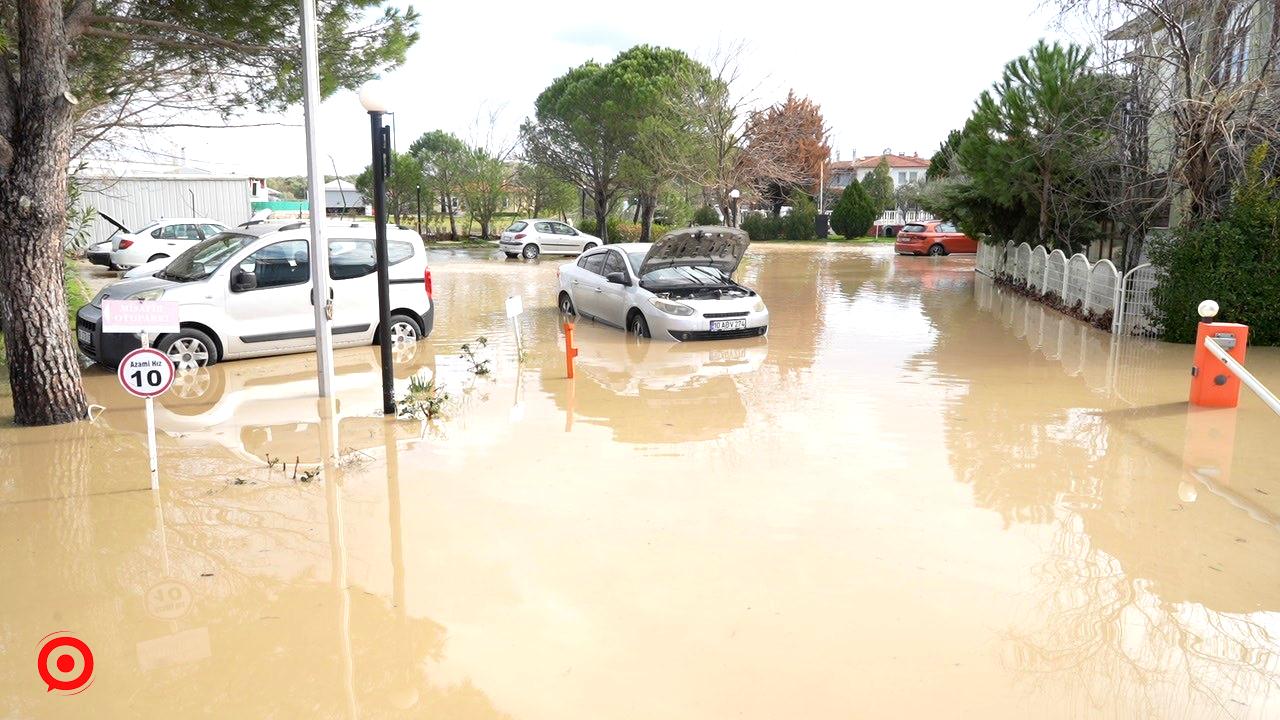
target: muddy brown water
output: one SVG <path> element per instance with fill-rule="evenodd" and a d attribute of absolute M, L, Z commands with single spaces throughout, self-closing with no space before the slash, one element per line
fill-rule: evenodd
<path fill-rule="evenodd" d="M 308 355 L 226 363 L 184 378 L 157 403 L 162 491 L 148 493 L 141 403 L 124 395 L 108 371 L 86 372 L 88 394 L 105 409 L 92 425 L 15 429 L 4 399 L 0 432 L 0 717 L 756 718 L 811 717 L 1263 718 L 1280 716 L 1280 420 L 1246 392 L 1238 411 L 1187 412 L 1190 347 L 1114 339 L 996 287 L 972 271 L 972 257 L 898 258 L 886 248 L 754 247 L 739 274 L 769 302 L 773 324 L 766 342 L 628 343 L 619 331 L 579 323 L 577 380 L 566 381 L 554 293 L 558 261 L 507 262 L 478 251 L 432 253 L 439 313 L 435 335 L 399 356 L 398 385 L 415 373 L 433 376 L 453 395 L 447 418 L 429 423 L 380 418 L 376 348 L 338 351 L 338 418 L 324 422 L 314 400 L 314 360 Z M 77 695 L 47 691 L 36 670 L 37 644 L 55 630 L 75 633 L 95 654 L 93 683 Z M 508 294 L 523 296 L 525 357 L 520 363 L 502 309 Z M 1248 364 L 1271 387 L 1280 387 L 1280 351 L 1252 348 Z M 458 346 L 484 334 L 492 375 L 472 376 Z M 297 479 L 317 465 L 333 421 L 343 456 L 309 483 Z"/>

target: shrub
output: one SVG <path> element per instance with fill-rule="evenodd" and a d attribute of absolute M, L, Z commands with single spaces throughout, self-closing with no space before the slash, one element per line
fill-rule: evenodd
<path fill-rule="evenodd" d="M 642 226 L 638 223 L 625 222 L 618 218 L 612 217 L 607 219 L 608 243 L 636 242 L 640 240 Z M 597 224 L 594 218 L 586 218 L 579 223 L 578 228 L 581 232 L 598 236 Z M 651 227 L 651 238 L 656 240 L 672 228 L 668 226 L 655 223 Z"/>
<path fill-rule="evenodd" d="M 722 221 L 719 214 L 714 208 L 709 205 L 704 205 L 695 212 L 693 218 L 694 225 L 720 225 Z"/>
<path fill-rule="evenodd" d="M 752 241 L 769 241 L 781 238 L 782 226 L 781 218 L 776 218 L 771 215 L 764 215 L 752 213 L 742 218 L 740 225 L 741 229 L 747 233 Z"/>
<path fill-rule="evenodd" d="M 817 209 L 815 203 L 804 193 L 797 191 L 792 201 L 792 208 L 790 213 L 782 219 L 782 234 L 788 240 L 799 241 L 816 239 L 816 225 Z"/>
<path fill-rule="evenodd" d="M 1215 299 L 1220 305 L 1219 320 L 1250 325 L 1250 345 L 1280 345 L 1280 219 L 1280 201 L 1277 179 L 1264 178 L 1262 170 L 1268 150 L 1264 145 L 1254 153 L 1244 178 L 1236 188 L 1231 207 L 1221 220 L 1183 227 L 1169 234 L 1155 238 L 1150 249 L 1151 262 L 1164 272 L 1153 294 L 1156 320 L 1162 325 L 1164 339 L 1176 342 L 1194 342 L 1198 322 L 1196 307 L 1204 299 Z"/>
<path fill-rule="evenodd" d="M 831 227 L 836 233 L 847 238 L 855 238 L 865 236 L 877 215 L 871 200 L 860 183 L 852 181 L 844 190 L 833 209 L 831 217 Z"/>

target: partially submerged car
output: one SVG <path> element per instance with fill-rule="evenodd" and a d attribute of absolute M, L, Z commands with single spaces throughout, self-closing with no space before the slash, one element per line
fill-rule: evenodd
<path fill-rule="evenodd" d="M 652 244 L 632 243 L 608 245 L 584 252 L 575 263 L 563 265 L 559 271 L 559 309 L 567 315 L 581 315 L 625 330 L 635 336 L 679 341 L 763 336 L 768 332 L 769 315 L 766 305 L 756 292 L 735 282 L 732 278 L 751 242 L 745 232 L 727 227 L 701 226 L 671 231 Z"/>

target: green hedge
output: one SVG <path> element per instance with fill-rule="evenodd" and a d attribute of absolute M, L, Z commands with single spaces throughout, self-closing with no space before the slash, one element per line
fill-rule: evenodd
<path fill-rule="evenodd" d="M 641 224 L 637 223 L 625 222 L 617 218 L 608 218 L 607 223 L 608 235 L 607 242 L 611 243 L 630 242 L 639 242 L 641 234 Z M 578 229 L 582 232 L 593 235 L 599 236 L 596 219 L 592 218 L 585 218 L 579 224 Z M 671 230 L 671 227 L 654 223 L 651 227 L 651 237 L 655 240 Z"/>
<path fill-rule="evenodd" d="M 1176 342 L 1194 342 L 1198 323 L 1197 306 L 1204 299 L 1214 299 L 1220 306 L 1219 321 L 1243 323 L 1250 326 L 1249 344 L 1254 345 L 1280 345 L 1280 197 L 1275 179 L 1263 179 L 1261 169 L 1267 149 L 1263 148 L 1256 152 L 1245 180 L 1237 187 L 1230 211 L 1221 220 L 1182 227 L 1171 233 L 1153 239 L 1149 252 L 1151 262 L 1164 272 L 1153 293 L 1156 319 L 1162 326 L 1164 339 Z"/>

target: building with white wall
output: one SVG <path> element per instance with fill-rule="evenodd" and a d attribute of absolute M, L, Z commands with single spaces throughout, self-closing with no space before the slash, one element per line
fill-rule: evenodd
<path fill-rule="evenodd" d="M 248 219 L 251 213 L 251 183 L 249 177 L 184 172 L 149 174 L 132 173 L 118 174 L 99 172 L 76 175 L 81 191 L 76 205 L 81 208 L 87 207 L 109 216 L 131 230 L 137 230 L 158 219 L 169 217 L 210 217 L 232 227 Z M 94 217 L 89 244 L 105 240 L 117 229 L 102 217 Z"/>

